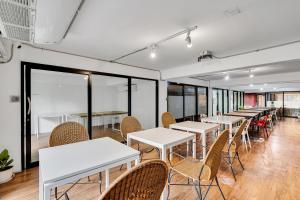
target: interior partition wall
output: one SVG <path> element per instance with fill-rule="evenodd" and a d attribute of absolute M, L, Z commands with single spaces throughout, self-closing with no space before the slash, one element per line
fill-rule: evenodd
<path fill-rule="evenodd" d="M 207 87 L 198 86 L 194 85 L 181 84 L 177 83 L 169 82 L 168 85 L 167 110 L 175 117 L 177 121 L 192 120 L 197 121 L 202 113 L 203 114 L 207 115 L 208 109 L 207 110 L 208 96 L 208 91 Z"/>
<path fill-rule="evenodd" d="M 136 117 L 145 129 L 158 126 L 158 80 L 105 73 L 93 71 L 62 67 L 39 64 L 35 63 L 21 62 L 21 142 L 22 168 L 29 168 L 38 165 L 38 150 L 49 146 L 49 137 L 54 128 L 65 122 L 77 122 L 83 125 L 86 129 L 90 139 L 93 139 L 107 136 L 119 141 L 123 140 L 119 129 L 121 120 L 127 115 Z"/>

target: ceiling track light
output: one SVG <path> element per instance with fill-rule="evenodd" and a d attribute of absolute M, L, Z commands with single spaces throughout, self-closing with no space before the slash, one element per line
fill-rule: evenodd
<path fill-rule="evenodd" d="M 154 59 L 155 57 L 156 59 L 156 52 L 157 46 L 158 45 L 154 44 L 150 47 L 150 58 Z"/>
<path fill-rule="evenodd" d="M 185 41 L 186 41 L 187 44 L 186 44 L 188 48 L 191 48 L 192 46 L 192 42 L 190 34 L 190 31 L 188 31 L 186 37 Z"/>
<path fill-rule="evenodd" d="M 158 41 L 149 46 L 146 46 L 142 48 L 132 51 L 113 60 L 111 60 L 111 62 L 115 62 L 119 60 L 132 55 L 137 53 L 148 49 L 152 50 L 152 46 L 155 45 L 157 46 L 169 40 L 173 39 L 177 37 L 188 33 L 190 42 L 190 45 L 188 46 L 188 43 L 187 46 L 189 47 L 191 45 L 192 46 L 191 40 L 190 33 L 198 28 L 197 26 L 193 26 L 176 33 Z"/>

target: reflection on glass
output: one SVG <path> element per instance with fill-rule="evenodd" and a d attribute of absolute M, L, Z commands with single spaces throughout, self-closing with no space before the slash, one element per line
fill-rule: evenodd
<path fill-rule="evenodd" d="M 229 100 L 230 103 L 229 112 L 233 112 L 234 108 L 234 104 L 233 101 L 234 103 L 233 91 L 229 91 L 229 96 L 230 102 Z"/>
<path fill-rule="evenodd" d="M 234 98 L 233 105 L 233 111 L 237 111 L 238 109 L 238 92 L 234 91 L 233 94 Z"/>
<path fill-rule="evenodd" d="M 218 92 L 218 111 L 221 113 L 223 113 L 223 90 L 219 89 Z"/>
<path fill-rule="evenodd" d="M 31 162 L 38 161 L 38 151 L 39 149 L 48 147 L 49 136 L 55 127 L 64 122 L 70 120 L 69 116 L 76 113 L 87 113 L 87 76 L 76 74 L 32 69 L 31 72 Z M 72 119 L 87 127 L 87 120 L 77 117 Z"/>
<path fill-rule="evenodd" d="M 91 75 L 92 87 L 92 139 L 103 137 L 110 137 L 119 141 L 123 141 L 121 135 L 119 131 L 119 126 L 122 118 L 128 115 L 128 78 L 123 78 L 99 75 Z M 80 116 L 86 118 L 87 118 L 87 113 L 85 113 L 85 116 Z"/>
<path fill-rule="evenodd" d="M 184 92 L 185 102 L 184 100 L 185 105 L 185 109 L 184 113 L 186 121 L 187 120 L 194 120 L 194 118 L 196 115 L 196 91 L 194 86 L 184 86 Z"/>
<path fill-rule="evenodd" d="M 156 127 L 156 108 L 155 104 L 156 100 L 156 85 L 155 81 L 138 79 L 132 79 L 132 94 L 131 105 L 132 112 L 131 110 L 131 115 L 137 118 L 141 124 L 143 128 L 144 129 L 148 129 Z"/>
<path fill-rule="evenodd" d="M 296 117 L 300 111 L 300 92 L 285 92 L 284 95 L 284 115 L 290 117 Z"/>
<path fill-rule="evenodd" d="M 217 115 L 217 112 L 219 112 L 218 107 L 218 90 L 214 89 L 213 90 L 213 94 L 212 99 L 213 103 L 213 107 L 212 112 L 213 110 L 212 114 L 213 116 Z"/>
<path fill-rule="evenodd" d="M 198 87 L 198 112 L 199 116 L 201 114 L 207 114 L 207 99 L 206 88 L 204 88 Z"/>
<path fill-rule="evenodd" d="M 175 85 L 169 84 L 168 87 L 168 111 L 172 113 L 173 116 L 177 119 L 182 119 L 183 117 L 183 86 L 179 85 Z"/>

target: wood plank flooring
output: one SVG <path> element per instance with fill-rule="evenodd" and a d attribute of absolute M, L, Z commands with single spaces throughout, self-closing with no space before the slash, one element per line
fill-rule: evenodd
<path fill-rule="evenodd" d="M 237 182 L 234 181 L 227 165 L 223 162 L 218 175 L 222 189 L 227 199 L 238 200 L 293 200 L 300 199 L 300 144 L 300 120 L 287 118 L 276 125 L 271 135 L 267 141 L 262 141 L 252 142 L 252 148 L 248 153 L 243 149 L 241 153 L 242 161 L 246 169 L 242 171 L 238 163 L 235 163 L 235 168 L 237 172 Z M 0 185 L 0 200 L 30 200 L 37 199 L 38 195 L 38 168 L 33 168 L 17 174 L 13 180 L 6 184 Z M 92 185 L 79 185 L 70 191 L 70 199 L 91 200 L 98 199 L 99 195 L 97 183 Z M 173 186 L 171 189 L 170 199 L 174 200 L 197 199 L 196 193 L 192 187 L 183 186 Z M 213 187 L 209 193 L 207 199 L 222 199 L 218 189 Z M 113 169 L 111 176 L 112 181 L 123 172 L 118 169 Z M 173 179 L 177 182 L 185 183 L 186 179 L 178 176 Z M 60 192 L 65 188 L 59 188 Z M 96 176 L 91 179 L 97 180 Z M 147 155 L 151 157 L 158 155 Z"/>

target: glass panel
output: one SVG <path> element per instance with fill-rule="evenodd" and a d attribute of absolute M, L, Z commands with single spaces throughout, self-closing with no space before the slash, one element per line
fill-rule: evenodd
<path fill-rule="evenodd" d="M 224 94 L 224 105 L 223 103 L 224 107 L 224 113 L 228 113 L 228 90 L 223 90 Z"/>
<path fill-rule="evenodd" d="M 298 116 L 298 113 L 300 113 L 300 92 L 285 92 L 284 95 L 284 115 L 290 117 L 294 117 Z"/>
<path fill-rule="evenodd" d="M 221 113 L 223 113 L 223 90 L 219 89 L 218 92 L 218 111 Z"/>
<path fill-rule="evenodd" d="M 72 119 L 82 124 L 87 127 L 87 118 L 81 118 L 76 114 L 81 113 L 87 113 L 87 76 L 85 75 L 76 74 L 32 69 L 31 72 L 31 162 L 38 161 L 38 151 L 39 149 L 48 147 L 49 137 L 53 129 L 60 124 L 70 119 L 72 115 Z"/>
<path fill-rule="evenodd" d="M 233 102 L 234 98 L 233 95 L 233 91 L 229 91 L 229 95 L 230 103 L 229 112 L 231 112 L 235 109 L 233 109 L 234 107 L 234 103 Z"/>
<path fill-rule="evenodd" d="M 214 89 L 213 90 L 213 94 L 212 99 L 213 103 L 213 107 L 212 112 L 213 110 L 212 114 L 213 116 L 217 115 L 218 109 L 218 90 Z"/>
<path fill-rule="evenodd" d="M 195 120 L 194 118 L 196 115 L 196 91 L 194 86 L 184 86 L 185 106 L 185 119 L 191 120 Z"/>
<path fill-rule="evenodd" d="M 238 108 L 238 92 L 233 92 L 234 97 L 233 106 L 233 111 L 236 111 Z"/>
<path fill-rule="evenodd" d="M 91 75 L 92 87 L 92 138 L 109 137 L 113 138 L 119 141 L 123 141 L 121 135 L 119 131 L 119 126 L 121 121 L 123 117 L 128 115 L 128 78 L 122 78 L 109 76 L 95 75 Z"/>
<path fill-rule="evenodd" d="M 238 100 L 237 105 L 238 105 L 237 109 L 239 110 L 241 106 L 241 97 L 240 99 L 241 95 L 241 92 L 237 92 L 237 98 L 238 98 L 237 102 Z"/>
<path fill-rule="evenodd" d="M 201 114 L 207 114 L 207 99 L 206 88 L 198 87 L 198 112 L 199 116 Z"/>
<path fill-rule="evenodd" d="M 283 93 L 267 93 L 267 107 L 273 107 L 278 108 L 283 107 Z"/>
<path fill-rule="evenodd" d="M 177 119 L 183 119 L 183 86 L 179 85 L 174 85 L 170 84 L 169 86 L 168 84 L 168 111 L 172 113 L 173 116 Z"/>
<path fill-rule="evenodd" d="M 143 128 L 144 129 L 148 129 L 156 127 L 156 85 L 155 81 L 146 80 L 138 79 L 132 79 L 132 94 L 131 105 L 132 113 L 131 111 L 132 116 L 135 116 L 140 122 Z"/>

